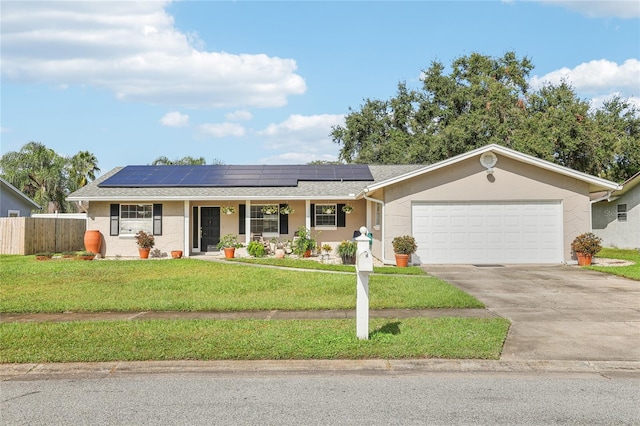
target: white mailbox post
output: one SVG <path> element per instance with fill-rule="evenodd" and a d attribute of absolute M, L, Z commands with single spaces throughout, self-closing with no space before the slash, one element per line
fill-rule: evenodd
<path fill-rule="evenodd" d="M 369 316 L 369 296 L 368 291 L 369 273 L 373 271 L 373 256 L 370 250 L 368 232 L 367 227 L 360 227 L 360 236 L 356 237 L 357 246 L 356 259 L 357 290 L 356 313 L 356 330 L 357 338 L 361 340 L 367 340 L 369 334 L 368 330 Z"/>

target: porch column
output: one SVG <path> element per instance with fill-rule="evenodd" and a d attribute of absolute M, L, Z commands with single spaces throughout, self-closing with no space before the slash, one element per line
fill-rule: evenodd
<path fill-rule="evenodd" d="M 183 213 L 184 221 L 184 240 L 183 257 L 189 257 L 190 255 L 190 224 L 190 201 L 184 201 L 184 215 Z"/>
<path fill-rule="evenodd" d="M 245 203 L 246 207 L 245 208 L 245 244 L 247 245 L 250 243 L 251 239 L 251 200 L 246 200 Z"/>
<path fill-rule="evenodd" d="M 311 212 L 311 206 L 310 208 L 311 203 L 309 199 L 305 200 L 305 212 L 306 210 L 305 219 L 305 227 L 310 230 L 311 228 L 311 214 L 313 214 L 313 212 Z"/>

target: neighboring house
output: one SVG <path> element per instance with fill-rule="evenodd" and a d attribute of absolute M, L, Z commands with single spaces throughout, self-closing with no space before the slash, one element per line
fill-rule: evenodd
<path fill-rule="evenodd" d="M 0 177 L 0 217 L 27 217 L 31 216 L 31 212 L 34 208 L 40 210 L 41 206 L 39 205 L 3 178 Z"/>
<path fill-rule="evenodd" d="M 266 238 L 292 239 L 298 226 L 305 225 L 320 243 L 337 243 L 351 237 L 364 224 L 373 234 L 373 255 L 389 264 L 395 263 L 391 241 L 396 236 L 409 234 L 417 238 L 418 250 L 413 259 L 413 263 L 559 263 L 572 261 L 571 242 L 577 235 L 591 230 L 590 193 L 621 189 L 616 183 L 547 162 L 498 145 L 489 145 L 437 163 L 429 165 L 376 165 L 222 166 L 132 166 L 115 169 L 72 194 L 68 199 L 89 203 L 87 229 L 99 229 L 104 237 L 104 255 L 136 256 L 137 250 L 133 236 L 139 228 L 156 234 L 156 247 L 163 253 L 180 248 L 187 255 L 213 250 L 221 235 L 233 233 L 248 243 L 256 232 Z M 289 215 L 262 213 L 263 205 L 291 205 L 295 212 Z M 221 214 L 227 205 L 235 207 L 235 214 Z M 342 205 L 352 205 L 353 212 L 347 215 L 342 212 Z"/>
<path fill-rule="evenodd" d="M 592 206 L 592 225 L 593 233 L 603 239 L 603 246 L 629 249 L 640 248 L 640 171 L 623 183 L 622 189 L 611 191 L 594 200 Z"/>

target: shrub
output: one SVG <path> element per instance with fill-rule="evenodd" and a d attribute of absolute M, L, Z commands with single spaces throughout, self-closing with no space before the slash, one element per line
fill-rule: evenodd
<path fill-rule="evenodd" d="M 417 245 L 414 238 L 408 235 L 400 236 L 396 237 L 392 240 L 392 244 L 395 253 L 400 254 L 405 254 L 410 255 L 416 252 L 417 248 Z"/>
<path fill-rule="evenodd" d="M 257 257 L 263 257 L 265 254 L 265 249 L 263 244 L 257 241 L 252 241 L 248 244 L 247 249 L 248 253 L 252 256 Z"/>

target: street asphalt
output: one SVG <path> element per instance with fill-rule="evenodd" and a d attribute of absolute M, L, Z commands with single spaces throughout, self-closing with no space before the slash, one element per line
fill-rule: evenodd
<path fill-rule="evenodd" d="M 27 364 L 0 364 L 0 380 L 36 380 L 46 378 L 85 377 L 105 377 L 122 374 L 167 373 L 207 373 L 228 374 L 289 372 L 309 374 L 327 372 L 398 373 L 409 372 L 560 372 L 591 373 L 640 377 L 640 282 L 565 265 L 425 265 L 424 269 L 430 274 L 446 281 L 473 295 L 485 304 L 488 309 L 389 310 L 371 311 L 370 317 L 400 318 L 414 316 L 436 317 L 441 316 L 504 317 L 512 322 L 500 360 L 454 360 L 432 359 L 395 360 L 179 361 Z M 334 310 L 329 311 L 295 312 L 274 311 L 229 313 L 192 313 L 164 312 L 0 315 L 0 322 L 29 321 L 119 320 L 198 318 L 227 319 L 239 318 L 294 319 L 355 318 L 355 310 Z"/>

